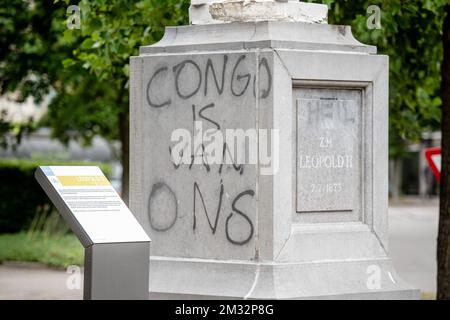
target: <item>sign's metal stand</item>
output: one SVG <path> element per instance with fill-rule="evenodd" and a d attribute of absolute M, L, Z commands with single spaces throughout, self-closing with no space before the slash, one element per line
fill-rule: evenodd
<path fill-rule="evenodd" d="M 115 299 L 148 299 L 149 292 L 148 288 L 149 278 L 149 256 L 150 242 L 132 242 L 130 243 L 119 243 L 95 244 L 89 247 L 85 248 L 84 293 L 84 300 L 90 300 Z"/>

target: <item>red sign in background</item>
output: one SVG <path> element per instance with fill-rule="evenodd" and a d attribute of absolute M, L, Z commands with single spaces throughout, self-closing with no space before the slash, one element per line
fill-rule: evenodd
<path fill-rule="evenodd" d="M 441 153 L 441 147 L 432 147 L 434 148 L 429 148 L 425 149 L 425 157 L 429 164 L 438 182 L 439 181 L 440 181 L 441 159 L 440 161 Z"/>

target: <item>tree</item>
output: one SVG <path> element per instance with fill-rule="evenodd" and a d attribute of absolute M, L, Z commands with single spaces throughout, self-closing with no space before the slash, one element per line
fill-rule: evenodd
<path fill-rule="evenodd" d="M 57 24 L 56 21 L 64 21 L 65 10 L 60 6 L 55 6 L 51 0 L 36 1 L 10 0 L 1 0 L 0 7 L 0 45 L 1 49 L 0 54 L 0 94 L 15 93 L 17 102 L 24 101 L 28 96 L 32 96 L 39 103 L 49 91 L 54 80 L 64 71 L 61 67 L 61 61 L 71 52 L 71 48 L 62 46 L 58 39 L 64 30 L 62 24 Z"/>
<path fill-rule="evenodd" d="M 109 112 L 108 107 L 114 104 L 106 102 L 111 98 L 111 89 L 108 83 L 97 81 L 96 77 L 84 69 L 69 65 L 66 61 L 81 44 L 81 38 L 75 33 L 66 33 L 66 4 L 56 3 L 52 0 L 33 1 L 9 0 L 0 6 L 0 71 L 0 95 L 13 97 L 17 102 L 22 102 L 31 95 L 38 104 L 47 95 L 51 93 L 54 97 L 49 107 L 49 113 L 40 124 L 52 126 L 52 135 L 67 144 L 71 139 L 77 139 L 88 145 L 95 134 L 99 134 L 111 139 L 116 138 L 117 124 L 113 112 Z M 0 147 L 16 146 L 24 135 L 35 129 L 38 124 L 34 118 L 25 123 L 12 123 L 3 111 L 0 115 Z"/>
<path fill-rule="evenodd" d="M 440 204 L 439 229 L 438 236 L 438 247 L 437 251 L 438 263 L 438 288 L 437 299 L 450 300 L 450 3 L 445 8 L 446 15 L 443 27 L 443 34 L 442 38 L 444 50 L 444 58 L 442 66 L 442 98 L 443 104 L 442 111 L 442 163 L 441 167 Z"/>
<path fill-rule="evenodd" d="M 33 96 L 36 102 L 42 101 L 43 97 L 48 94 L 54 79 L 59 78 L 62 71 L 60 60 L 71 51 L 60 46 L 57 40 L 60 34 L 52 23 L 56 19 L 64 20 L 64 12 L 60 10 L 50 1 L 41 1 L 34 3 L 19 0 L 1 1 L 0 5 L 0 45 L 1 49 L 0 54 L 0 95 L 4 96 L 8 94 L 9 98 L 13 99 L 18 102 L 22 102 L 29 96 Z M 4 109 L 0 114 L 0 147 L 16 146 L 20 141 L 23 135 L 35 129 L 35 124 L 32 119 L 26 123 L 12 123 L 8 118 Z"/>

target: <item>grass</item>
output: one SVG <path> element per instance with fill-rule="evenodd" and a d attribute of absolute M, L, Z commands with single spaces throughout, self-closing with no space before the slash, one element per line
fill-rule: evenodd
<path fill-rule="evenodd" d="M 66 268 L 70 265 L 83 265 L 84 257 L 84 250 L 74 234 L 69 233 L 56 235 L 48 234 L 44 232 L 22 232 L 13 234 L 0 234 L 0 263 L 4 261 L 16 261 L 37 262 L 48 266 L 60 268 Z"/>
<path fill-rule="evenodd" d="M 27 231 L 11 234 L 0 234 L 0 263 L 4 261 L 37 262 L 47 266 L 59 268 L 66 268 L 70 265 L 83 265 L 84 259 L 84 249 L 74 234 L 70 232 L 68 226 L 56 211 L 42 210 L 44 211 L 38 211 Z"/>

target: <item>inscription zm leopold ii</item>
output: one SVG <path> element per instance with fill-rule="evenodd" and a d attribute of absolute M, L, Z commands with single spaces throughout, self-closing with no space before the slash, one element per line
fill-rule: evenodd
<path fill-rule="evenodd" d="M 358 205 L 360 186 L 361 111 L 361 92 L 357 90 L 311 89 L 299 89 L 296 96 L 297 118 L 297 212 L 338 211 L 354 211 Z"/>

